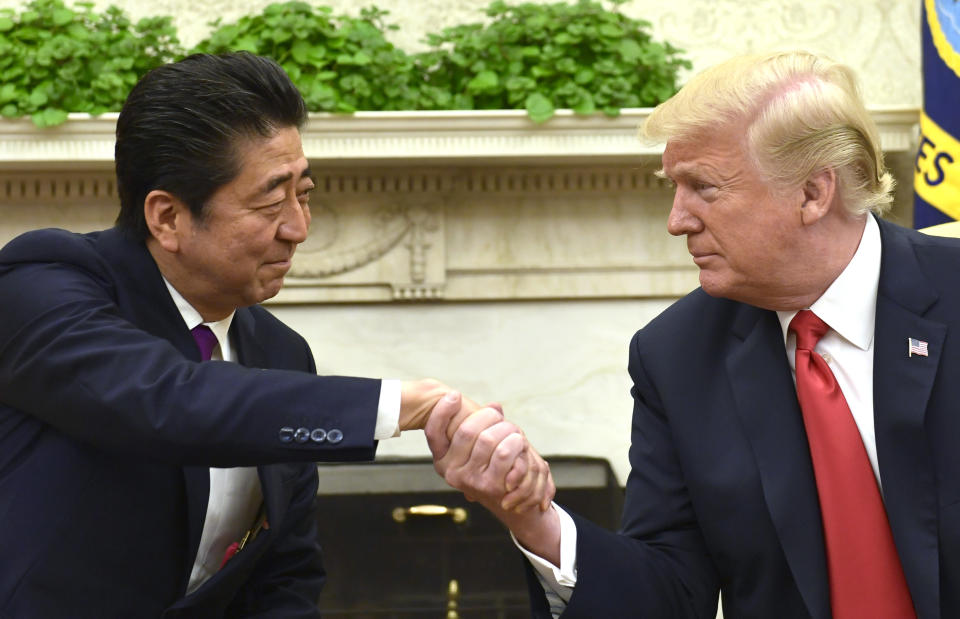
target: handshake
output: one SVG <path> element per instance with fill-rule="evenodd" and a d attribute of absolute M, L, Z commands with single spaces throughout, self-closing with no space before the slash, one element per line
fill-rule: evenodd
<path fill-rule="evenodd" d="M 555 487 L 548 465 L 529 443 L 521 430 L 514 424 L 505 420 L 501 407 L 497 404 L 481 406 L 438 382 L 429 379 L 402 383 L 401 390 L 400 430 L 423 429 L 433 456 L 435 469 L 451 486 L 463 492 L 469 500 L 478 502 L 490 511 L 512 530 L 523 522 L 539 519 L 549 508 L 555 492 Z"/>

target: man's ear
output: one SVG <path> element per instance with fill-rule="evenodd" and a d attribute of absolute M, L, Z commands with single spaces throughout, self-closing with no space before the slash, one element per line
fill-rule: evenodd
<path fill-rule="evenodd" d="M 144 203 L 144 213 L 147 227 L 151 235 L 165 251 L 174 253 L 178 250 L 180 237 L 185 232 L 186 218 L 190 216 L 189 209 L 179 198 L 164 190 L 153 190 L 147 194 Z"/>
<path fill-rule="evenodd" d="M 803 201 L 801 205 L 801 220 L 804 225 L 810 225 L 818 221 L 829 213 L 835 200 L 837 188 L 837 177 L 833 168 L 825 168 L 814 173 L 806 182 L 803 187 Z"/>

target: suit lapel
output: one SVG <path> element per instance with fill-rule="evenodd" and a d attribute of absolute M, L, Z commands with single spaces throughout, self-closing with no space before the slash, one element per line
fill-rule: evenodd
<path fill-rule="evenodd" d="M 255 321 L 248 308 L 240 308 L 236 310 L 230 332 L 235 345 L 237 362 L 246 367 L 264 368 L 269 366 L 266 352 L 256 338 L 256 328 Z"/>
<path fill-rule="evenodd" d="M 126 317 L 152 335 L 168 340 L 186 357 L 195 361 L 200 361 L 199 351 L 163 281 L 162 275 L 144 243 L 128 239 L 115 228 L 103 232 L 99 240 L 101 251 L 109 263 L 120 267 L 113 270 L 117 282 L 116 291 L 121 307 L 130 308 L 134 315 Z"/>
<path fill-rule="evenodd" d="M 269 361 L 265 351 L 256 338 L 256 323 L 249 309 L 245 308 L 239 308 L 235 315 L 231 330 L 237 350 L 237 361 L 246 367 L 269 367 Z M 274 465 L 262 465 L 257 467 L 268 522 L 278 523 L 283 509 L 284 498 L 278 490 L 283 486 L 279 467 Z M 264 538 L 269 538 L 269 530 L 262 534 Z"/>
<path fill-rule="evenodd" d="M 143 243 L 131 240 L 114 228 L 103 232 L 99 240 L 101 251 L 111 265 L 119 265 L 123 267 L 114 270 L 117 283 L 116 292 L 122 307 L 129 308 L 133 315 L 126 317 L 152 335 L 168 340 L 175 347 L 188 359 L 200 362 L 200 353 L 163 281 L 159 269 Z M 183 466 L 183 472 L 187 511 L 188 535 L 188 549 L 182 587 L 186 589 L 199 544 L 209 499 L 209 468 L 200 466 Z"/>
<path fill-rule="evenodd" d="M 905 233 L 881 221 L 882 240 L 881 280 L 878 294 L 874 351 L 874 409 L 877 450 L 885 504 L 898 551 L 919 616 L 940 617 L 937 498 L 935 475 L 924 428 L 926 408 L 936 376 L 946 334 L 946 325 L 923 317 L 937 299 L 937 294 L 921 270 L 911 244 Z M 908 337 L 928 342 L 928 356 L 908 355 Z"/>
<path fill-rule="evenodd" d="M 785 555 L 802 597 L 812 617 L 822 619 L 830 618 L 829 596 L 820 509 L 805 430 L 782 340 L 781 329 L 774 313 L 743 305 L 734 325 L 731 350 L 726 365 L 738 412 L 756 460 L 765 500 Z"/>

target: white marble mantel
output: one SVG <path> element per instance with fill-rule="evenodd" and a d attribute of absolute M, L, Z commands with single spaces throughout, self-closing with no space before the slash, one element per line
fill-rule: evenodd
<path fill-rule="evenodd" d="M 661 146 L 644 144 L 637 138 L 637 129 L 650 112 L 648 108 L 624 109 L 617 118 L 600 115 L 579 116 L 568 110 L 561 110 L 545 124 L 533 124 L 522 110 L 402 112 L 358 112 L 348 116 L 313 112 L 302 134 L 306 154 L 311 160 L 332 164 L 438 162 L 519 162 L 526 163 L 568 161 L 628 161 L 632 157 L 659 155 Z M 116 112 L 94 117 L 84 114 L 71 114 L 67 122 L 57 128 L 37 129 L 29 119 L 0 119 L 0 170 L 81 169 L 112 169 Z M 884 150 L 893 152 L 914 150 L 918 108 L 904 105 L 877 105 L 870 110 L 880 129 Z"/>

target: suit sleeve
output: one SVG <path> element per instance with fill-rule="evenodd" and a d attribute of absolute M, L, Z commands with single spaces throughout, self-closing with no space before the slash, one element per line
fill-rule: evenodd
<path fill-rule="evenodd" d="M 712 619 L 716 614 L 719 586 L 718 577 L 706 550 L 684 480 L 682 468 L 671 437 L 669 418 L 641 362 L 641 348 L 639 332 L 631 344 L 629 369 L 633 382 L 634 407 L 630 455 L 631 471 L 626 488 L 626 497 L 620 533 L 612 533 L 572 513 L 577 526 L 577 585 L 562 617 L 568 619 L 603 617 L 655 617 L 659 619 Z"/>
<path fill-rule="evenodd" d="M 0 425 L 26 432 L 35 423 L 51 426 L 68 436 L 99 448 L 176 463 L 210 466 L 240 466 L 296 461 L 357 460 L 372 458 L 375 446 L 373 438 L 380 380 L 342 377 L 321 377 L 302 371 L 249 369 L 230 362 L 191 362 L 165 338 L 153 336 L 124 319 L 112 295 L 108 278 L 92 270 L 61 262 L 0 265 Z M 291 433 L 282 429 L 332 428 L 343 428 L 343 439 L 336 444 L 309 440 L 289 440 Z"/>

